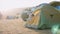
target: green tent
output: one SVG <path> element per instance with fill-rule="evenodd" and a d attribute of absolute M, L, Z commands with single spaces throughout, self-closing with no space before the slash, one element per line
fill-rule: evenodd
<path fill-rule="evenodd" d="M 52 2 L 48 4 L 43 4 L 39 7 L 34 10 L 31 14 L 30 16 L 26 22 L 27 22 L 25 26 L 30 28 L 41 29 L 50 28 L 54 25 L 56 24 L 60 24 L 60 10 L 59 10 L 54 6 L 60 6 L 60 2 Z M 57 4 L 55 3 L 59 3 L 59 5 Z M 53 6 L 53 4 L 54 4 L 54 5 Z"/>

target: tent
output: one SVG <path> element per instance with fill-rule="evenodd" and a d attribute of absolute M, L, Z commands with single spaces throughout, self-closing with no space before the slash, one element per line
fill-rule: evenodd
<path fill-rule="evenodd" d="M 31 14 L 26 22 L 25 26 L 30 28 L 39 29 L 51 28 L 53 25 L 60 24 L 60 10 L 57 9 L 60 9 L 55 6 L 59 6 L 60 6 L 60 2 L 53 2 L 52 4 L 52 2 L 48 4 L 44 3 L 46 4 L 41 4 L 40 6 L 35 9 L 34 10 Z M 58 4 L 56 5 L 55 3 L 59 3 L 59 5 Z M 54 5 L 53 6 L 53 4 L 54 4 Z"/>

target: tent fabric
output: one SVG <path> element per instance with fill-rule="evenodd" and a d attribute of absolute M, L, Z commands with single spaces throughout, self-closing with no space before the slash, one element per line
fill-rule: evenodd
<path fill-rule="evenodd" d="M 39 28 L 42 28 L 43 25 L 45 25 L 45 27 L 50 27 L 54 25 L 55 24 L 60 24 L 60 12 L 53 7 L 48 5 L 43 6 L 41 9 L 40 7 L 41 11 L 41 16 L 40 14 L 41 18 L 39 22 L 39 26 L 38 24 Z M 52 16 L 51 17 L 51 15 L 52 15 Z M 41 23 L 40 24 L 40 22 L 41 22 Z"/>
<path fill-rule="evenodd" d="M 52 5 L 52 4 L 50 5 L 50 4 L 42 4 L 42 5 L 40 5 L 39 7 L 35 9 L 35 11 L 32 12 L 32 15 L 31 14 L 29 18 L 31 19 L 27 21 L 26 26 L 31 28 L 35 28 L 35 29 L 45 29 L 45 28 L 51 28 L 53 25 L 55 25 L 55 24 L 60 24 L 60 10 L 56 9 L 56 7 Z M 38 11 L 36 11 L 37 10 L 41 11 L 37 14 L 37 16 L 34 14 L 35 11 L 38 12 Z M 60 8 L 58 7 L 58 8 Z M 33 16 L 32 16 L 33 15 Z M 37 24 L 37 25 L 36 25 Z"/>

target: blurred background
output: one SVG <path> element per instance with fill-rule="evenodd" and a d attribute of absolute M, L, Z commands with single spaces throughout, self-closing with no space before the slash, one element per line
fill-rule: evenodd
<path fill-rule="evenodd" d="M 52 1 L 60 1 L 60 0 L 0 0 L 0 11 L 2 14 L 6 14 L 12 12 L 8 10 L 19 8 L 21 8 L 32 7 L 36 6 L 42 3 L 48 3 Z"/>

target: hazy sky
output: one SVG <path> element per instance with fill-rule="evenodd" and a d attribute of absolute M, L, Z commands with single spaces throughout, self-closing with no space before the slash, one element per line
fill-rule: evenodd
<path fill-rule="evenodd" d="M 42 3 L 47 3 L 53 1 L 55 0 L 52 0 L 0 0 L 0 10 L 4 10 L 14 8 L 19 8 L 30 7 L 38 5 Z M 56 1 L 60 1 L 58 0 L 56 0 Z"/>

